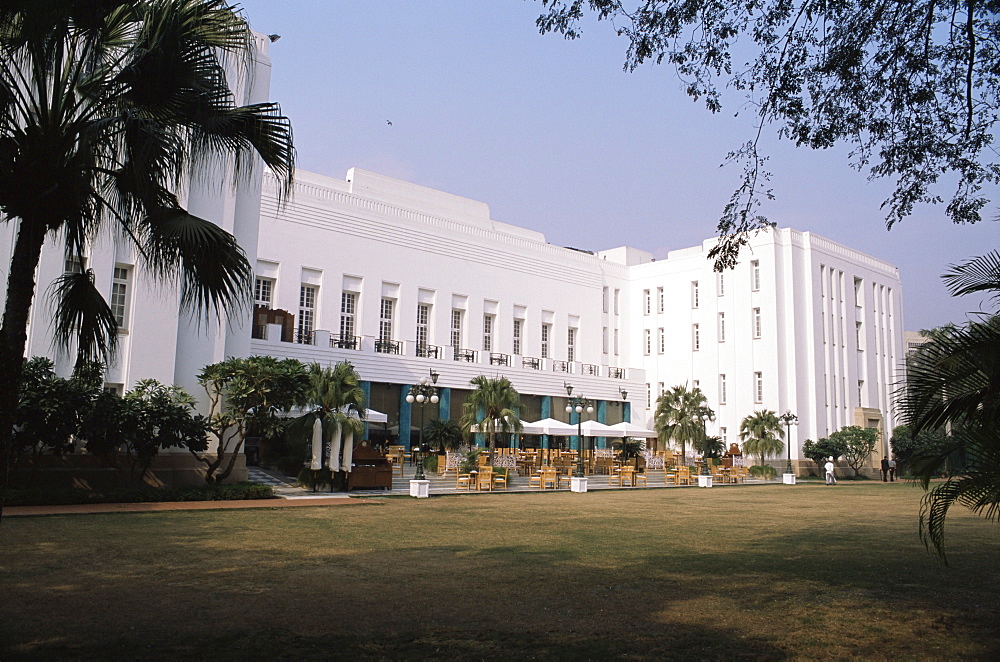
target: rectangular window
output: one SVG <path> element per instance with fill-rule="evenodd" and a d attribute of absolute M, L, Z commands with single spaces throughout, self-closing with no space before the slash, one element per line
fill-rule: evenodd
<path fill-rule="evenodd" d="M 342 291 L 340 327 L 340 335 L 342 342 L 349 343 L 354 339 L 356 327 L 355 322 L 357 298 L 358 294 L 354 292 Z"/>
<path fill-rule="evenodd" d="M 662 355 L 665 351 L 665 328 L 658 328 L 658 353 Z"/>
<path fill-rule="evenodd" d="M 863 343 L 862 322 L 858 321 L 860 322 L 856 322 L 856 346 L 859 352 L 863 350 Z"/>
<path fill-rule="evenodd" d="M 696 323 L 692 325 L 692 350 L 696 351 L 700 350 L 700 329 L 699 324 Z"/>
<path fill-rule="evenodd" d="M 651 352 L 651 331 L 648 329 L 644 329 L 644 353 L 648 356 Z"/>
<path fill-rule="evenodd" d="M 254 287 L 254 301 L 255 305 L 270 308 L 272 307 L 273 295 L 273 288 L 274 282 L 272 279 L 256 277 Z"/>
<path fill-rule="evenodd" d="M 727 382 L 725 374 L 719 374 L 719 400 L 720 404 L 725 404 L 727 400 Z"/>
<path fill-rule="evenodd" d="M 725 321 L 725 313 L 721 311 L 718 315 L 718 338 L 719 342 L 725 342 L 726 338 Z"/>
<path fill-rule="evenodd" d="M 643 290 L 643 305 L 644 315 L 649 315 L 651 312 L 651 301 L 650 290 Z"/>
<path fill-rule="evenodd" d="M 489 314 L 484 314 L 483 325 L 483 350 L 488 352 L 493 350 L 493 332 L 495 317 Z"/>
<path fill-rule="evenodd" d="M 691 294 L 692 308 L 696 309 L 699 308 L 699 281 L 691 281 Z"/>
<path fill-rule="evenodd" d="M 857 307 L 861 307 L 863 303 L 863 294 L 862 287 L 863 283 L 862 279 L 858 278 L 854 278 L 854 288 L 855 304 Z"/>
<path fill-rule="evenodd" d="M 67 255 L 65 259 L 64 268 L 64 274 L 81 274 L 84 270 L 84 265 L 79 256 L 73 255 Z"/>
<path fill-rule="evenodd" d="M 571 362 L 576 360 L 576 352 L 575 354 L 576 345 L 577 329 L 569 327 L 567 337 L 567 360 Z"/>
<path fill-rule="evenodd" d="M 462 333 L 463 311 L 459 309 L 453 309 L 451 319 L 451 344 L 456 352 L 462 347 Z"/>
<path fill-rule="evenodd" d="M 751 262 L 751 285 L 753 291 L 759 291 L 760 287 L 760 266 L 759 261 L 755 260 Z"/>
<path fill-rule="evenodd" d="M 651 384 L 646 383 L 646 408 L 649 409 L 652 407 Z"/>
<path fill-rule="evenodd" d="M 728 446 L 727 427 L 719 427 L 719 436 L 724 446 Z"/>
<path fill-rule="evenodd" d="M 541 358 L 549 358 L 549 344 L 551 328 L 551 325 L 546 324 L 542 324 L 541 329 Z"/>
<path fill-rule="evenodd" d="M 608 327 L 602 327 L 602 353 L 606 355 L 609 353 L 609 340 Z"/>
<path fill-rule="evenodd" d="M 717 293 L 719 297 L 724 296 L 725 292 L 725 274 L 721 272 L 717 274 Z"/>
<path fill-rule="evenodd" d="M 430 305 L 421 303 L 417 305 L 416 328 L 416 340 L 418 349 L 425 355 L 428 343 L 429 333 Z"/>
<path fill-rule="evenodd" d="M 700 387 L 700 381 L 696 379 L 694 380 L 692 380 L 692 387 L 696 389 Z"/>
<path fill-rule="evenodd" d="M 602 297 L 603 313 L 609 313 L 609 287 L 603 287 L 602 292 Z"/>
<path fill-rule="evenodd" d="M 761 338 L 761 315 L 760 308 L 753 308 L 753 338 Z"/>
<path fill-rule="evenodd" d="M 619 354 L 619 329 L 615 328 L 613 333 L 614 345 L 614 353 L 617 357 Z"/>
<path fill-rule="evenodd" d="M 754 386 L 755 402 L 759 403 L 763 402 L 763 383 L 762 372 L 754 372 Z"/>
<path fill-rule="evenodd" d="M 311 343 L 312 333 L 315 327 L 317 293 L 318 287 L 313 285 L 300 284 L 300 296 L 298 322 L 298 341 L 301 343 Z"/>
<path fill-rule="evenodd" d="M 863 396 L 864 380 L 858 380 L 858 406 L 863 407 L 864 405 L 863 400 Z"/>
<path fill-rule="evenodd" d="M 127 324 L 128 303 L 129 289 L 129 272 L 128 268 L 115 266 L 113 272 L 113 276 L 110 306 L 116 323 L 119 329 L 127 329 Z"/>
<path fill-rule="evenodd" d="M 659 313 L 664 313 L 665 309 L 665 301 L 664 288 L 660 286 L 657 290 L 657 309 Z"/>
<path fill-rule="evenodd" d="M 521 341 L 522 343 L 523 320 L 519 319 L 515 319 L 513 325 L 513 353 L 516 355 L 522 355 L 522 348 Z"/>
<path fill-rule="evenodd" d="M 620 289 L 615 288 L 614 293 L 614 315 L 618 315 L 619 313 Z"/>
<path fill-rule="evenodd" d="M 382 298 L 380 310 L 380 321 L 379 340 L 386 341 L 392 340 L 393 334 L 393 308 L 394 300 L 387 298 Z"/>
<path fill-rule="evenodd" d="M 665 384 L 664 382 L 660 382 L 658 383 L 657 394 L 658 396 L 662 396 L 665 392 Z"/>

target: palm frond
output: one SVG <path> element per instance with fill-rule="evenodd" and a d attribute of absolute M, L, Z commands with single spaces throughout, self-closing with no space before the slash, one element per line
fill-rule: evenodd
<path fill-rule="evenodd" d="M 954 296 L 959 296 L 981 292 L 992 293 L 991 299 L 996 303 L 1000 303 L 1000 251 L 995 250 L 986 254 L 956 265 L 952 265 L 942 278 L 949 292 Z"/>
<path fill-rule="evenodd" d="M 60 277 L 52 286 L 50 295 L 54 302 L 53 327 L 53 341 L 60 347 L 68 347 L 74 338 L 77 342 L 77 364 L 89 360 L 97 360 L 107 363 L 113 360 L 117 349 L 118 337 L 118 327 L 113 313 L 104 298 L 95 286 L 93 271 L 88 269 L 82 273 L 67 273 Z"/>

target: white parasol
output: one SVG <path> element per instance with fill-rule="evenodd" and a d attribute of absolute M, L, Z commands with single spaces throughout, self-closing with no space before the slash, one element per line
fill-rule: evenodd
<path fill-rule="evenodd" d="M 342 433 L 339 425 L 333 430 L 329 454 L 328 466 L 331 472 L 335 472 L 340 471 L 341 437 Z"/>
<path fill-rule="evenodd" d="M 354 431 L 352 429 L 348 428 L 344 437 L 344 442 L 343 459 L 341 465 L 341 470 L 347 472 L 351 472 L 352 468 Z"/>
<path fill-rule="evenodd" d="M 318 470 L 322 468 L 323 463 L 322 452 L 323 448 L 322 437 L 322 422 L 320 417 L 316 416 L 313 426 L 312 433 L 312 456 L 310 466 L 311 470 Z"/>

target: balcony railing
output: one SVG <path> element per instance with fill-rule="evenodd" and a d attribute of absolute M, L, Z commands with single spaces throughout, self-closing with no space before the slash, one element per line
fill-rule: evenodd
<path fill-rule="evenodd" d="M 503 353 L 490 353 L 490 364 L 492 365 L 511 366 L 511 356 Z"/>
<path fill-rule="evenodd" d="M 361 346 L 361 336 L 335 335 L 331 335 L 329 343 L 331 348 L 359 350 Z"/>
<path fill-rule="evenodd" d="M 608 367 L 608 377 L 610 378 L 625 379 L 625 368 Z"/>
<path fill-rule="evenodd" d="M 454 354 L 454 361 L 478 362 L 478 351 L 467 349 L 456 348 Z"/>
<path fill-rule="evenodd" d="M 540 370 L 542 363 L 541 359 L 533 357 L 522 357 L 522 367 L 536 370 Z"/>
<path fill-rule="evenodd" d="M 300 329 L 295 331 L 294 339 L 296 343 L 310 345 L 314 344 L 313 332 L 309 329 L 308 331 Z"/>
<path fill-rule="evenodd" d="M 570 365 L 568 361 L 563 361 L 553 360 L 552 365 L 553 371 L 560 372 L 570 372 Z"/>
<path fill-rule="evenodd" d="M 401 342 L 392 340 L 380 339 L 376 339 L 374 345 L 375 350 L 377 353 L 390 354 L 394 354 L 396 355 L 401 354 Z"/>
<path fill-rule="evenodd" d="M 423 358 L 432 358 L 439 359 L 441 356 L 441 347 L 424 343 L 422 344 L 417 344 L 415 348 L 415 356 Z"/>
<path fill-rule="evenodd" d="M 581 364 L 581 373 L 585 375 L 600 376 L 600 366 L 592 364 Z"/>

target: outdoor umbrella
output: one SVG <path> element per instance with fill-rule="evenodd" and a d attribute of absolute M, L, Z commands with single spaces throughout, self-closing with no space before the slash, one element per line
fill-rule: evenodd
<path fill-rule="evenodd" d="M 576 425 L 572 425 L 552 418 L 547 418 L 530 424 L 533 429 L 539 429 L 538 434 L 543 434 L 557 436 L 569 436 L 578 434 Z"/>
<path fill-rule="evenodd" d="M 318 470 L 322 468 L 323 461 L 322 454 L 322 422 L 320 417 L 316 416 L 313 426 L 312 433 L 312 456 L 310 466 L 311 470 Z"/>
<path fill-rule="evenodd" d="M 338 423 L 337 426 L 333 431 L 329 454 L 328 466 L 331 472 L 336 472 L 341 470 L 340 460 L 341 446 L 341 440 L 342 432 Z"/>
<path fill-rule="evenodd" d="M 657 438 L 657 432 L 646 429 L 641 426 L 626 422 L 622 422 L 611 426 L 609 426 L 617 431 L 617 434 L 612 436 L 626 437 Z"/>
<path fill-rule="evenodd" d="M 352 429 L 348 429 L 344 437 L 344 444 L 343 459 L 341 465 L 341 470 L 347 472 L 351 472 L 353 449 L 353 443 L 354 433 Z"/>
<path fill-rule="evenodd" d="M 603 424 L 596 421 L 590 420 L 582 423 L 581 428 L 584 436 L 591 437 L 617 437 L 621 436 L 621 431 L 617 428 Z"/>

